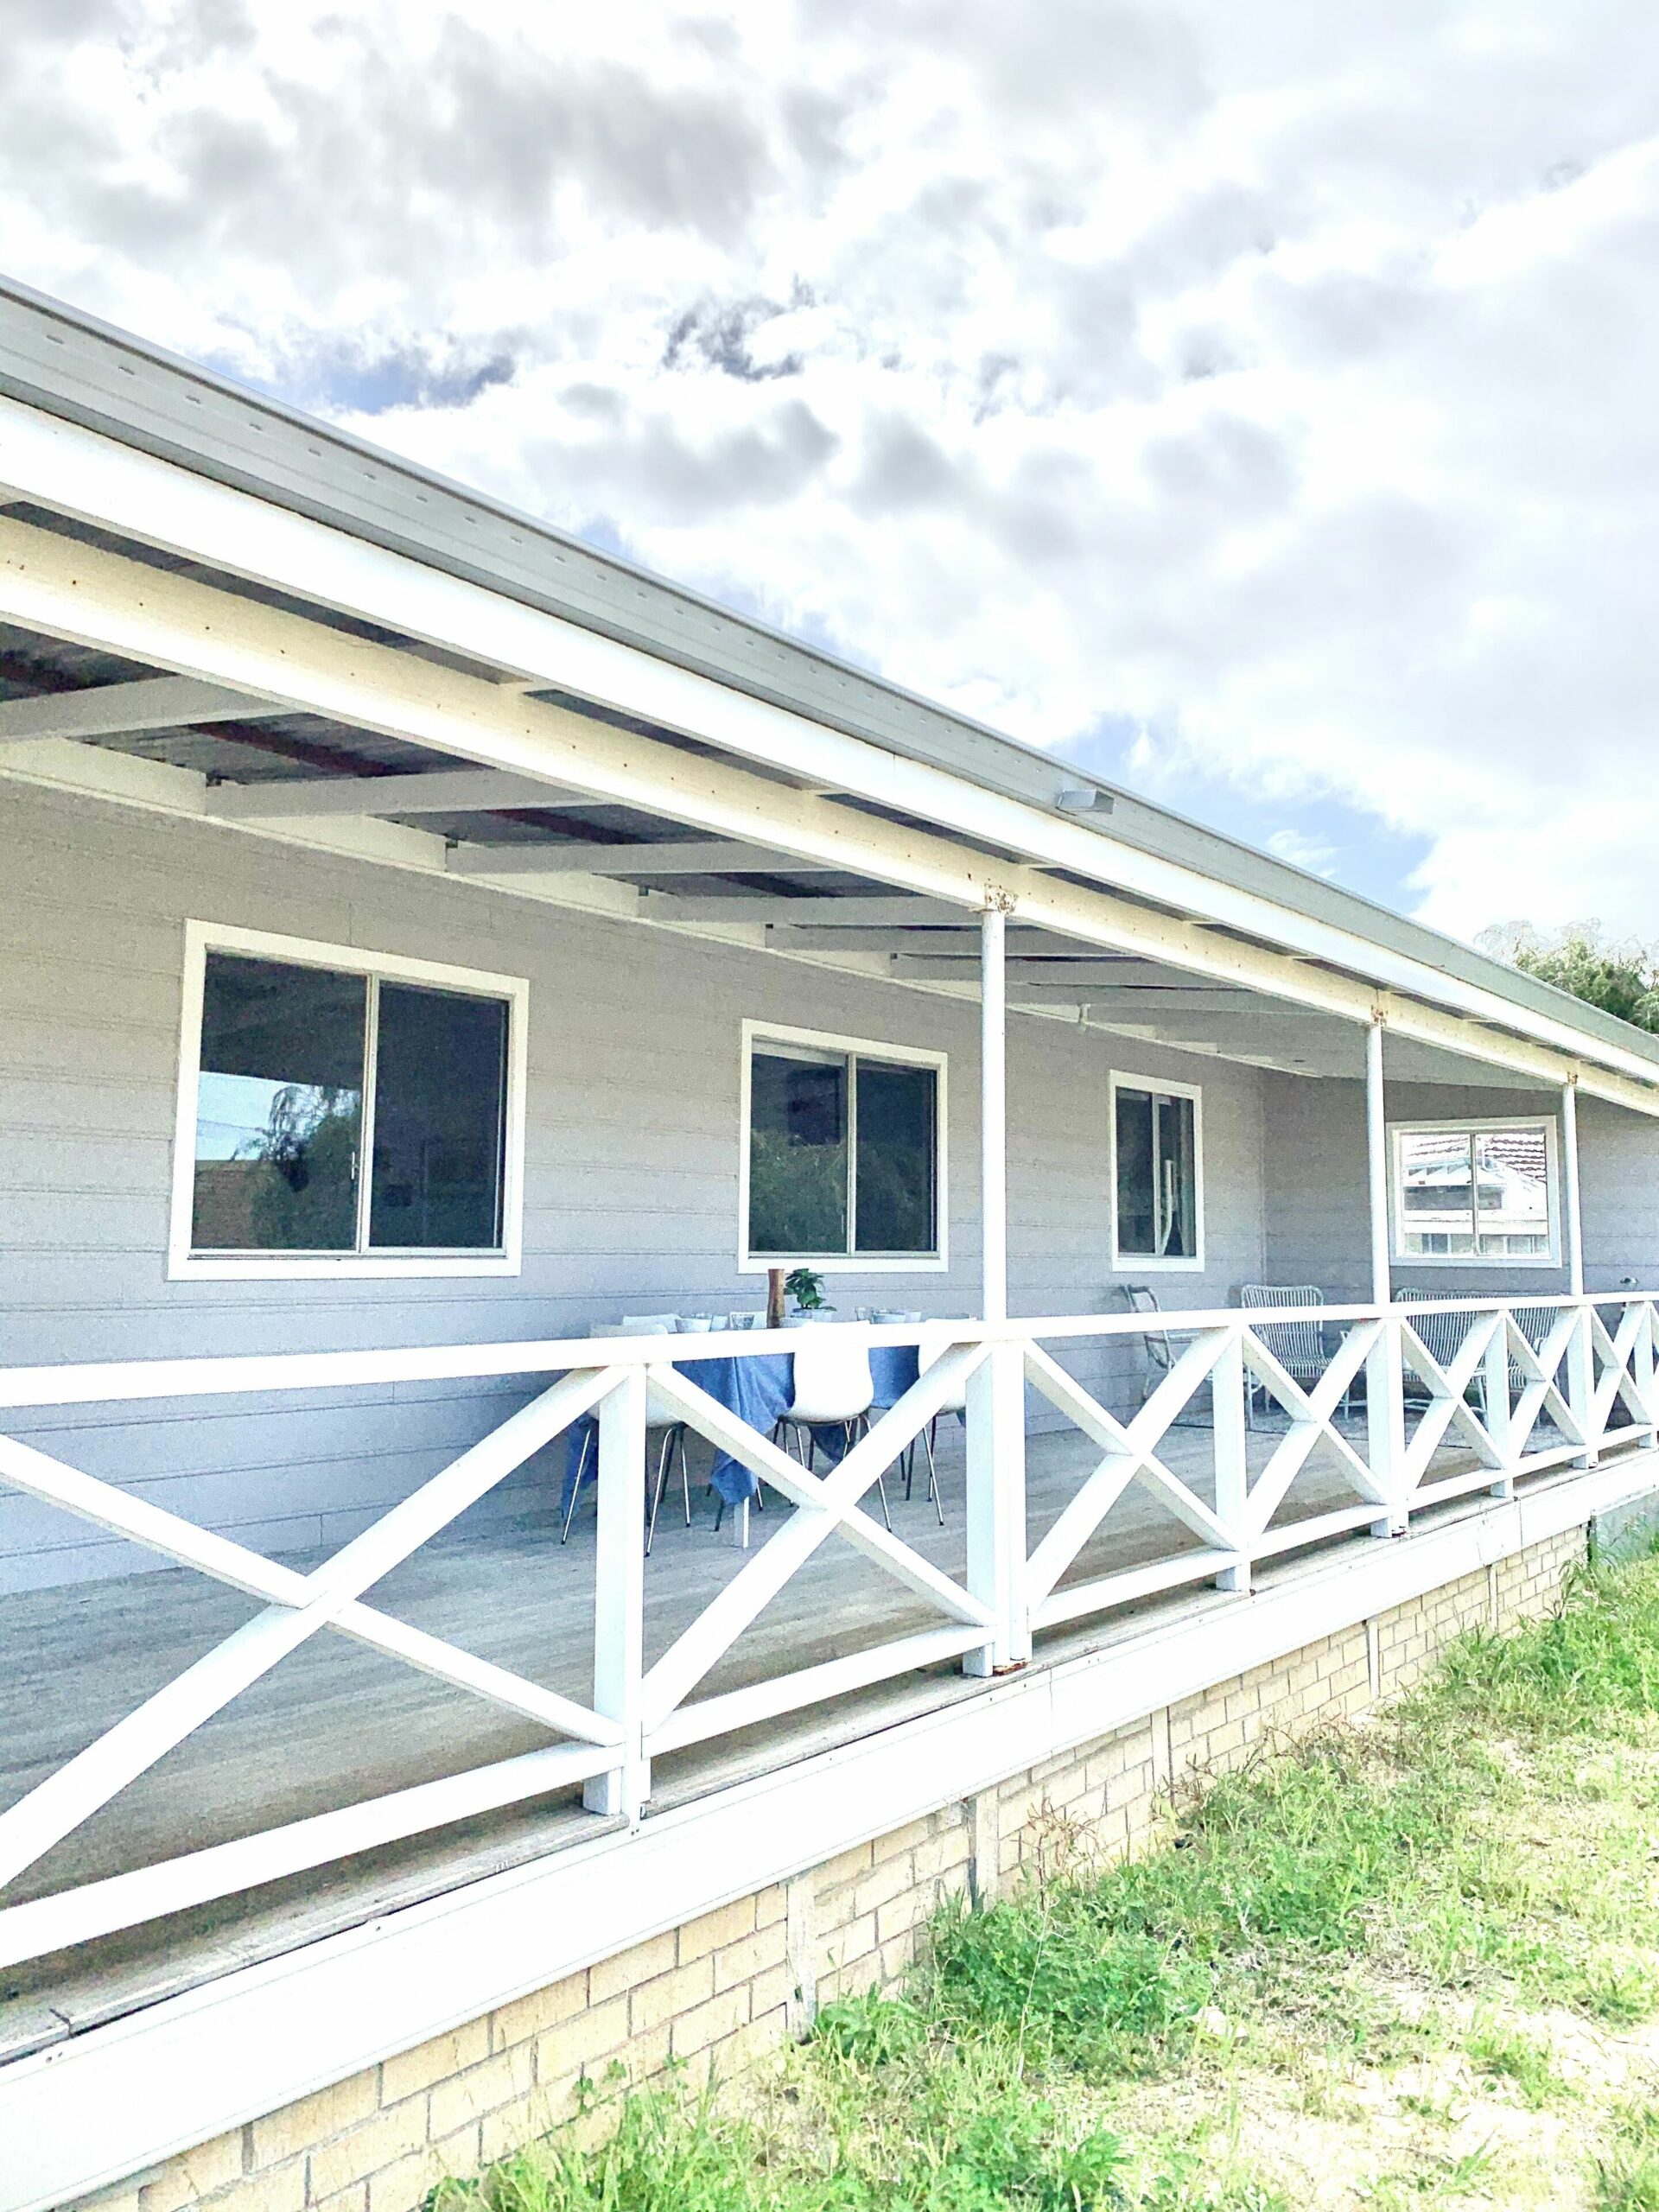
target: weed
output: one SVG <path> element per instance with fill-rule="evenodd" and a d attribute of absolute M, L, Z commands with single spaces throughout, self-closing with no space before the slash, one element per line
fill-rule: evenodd
<path fill-rule="evenodd" d="M 1523 2102 L 1535 2110 L 1540 2108 L 1564 2088 L 1554 2068 L 1548 2044 L 1505 2023 L 1490 2012 L 1478 2018 L 1465 2038 L 1465 2050 L 1476 2073 L 1510 2083 Z"/>
<path fill-rule="evenodd" d="M 1599 2212 L 1659 2212 L 1659 2110 L 1651 2106 L 1626 2105 L 1616 2112 L 1614 2133 L 1607 2151 L 1594 2163 L 1595 2203 Z"/>

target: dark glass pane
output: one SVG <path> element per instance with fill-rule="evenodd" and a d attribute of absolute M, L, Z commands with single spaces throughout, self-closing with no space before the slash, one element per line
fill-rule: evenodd
<path fill-rule="evenodd" d="M 1160 1202 L 1158 1224 L 1158 1251 L 1166 1257 L 1197 1257 L 1197 1174 L 1194 1101 L 1185 1096 L 1162 1096 L 1156 1098 L 1157 1166 Z"/>
<path fill-rule="evenodd" d="M 383 982 L 379 989 L 369 1243 L 375 1247 L 490 1250 L 500 1248 L 508 1007 L 498 1000 Z"/>
<path fill-rule="evenodd" d="M 843 1058 L 756 1051 L 751 1065 L 749 1206 L 748 1240 L 750 1252 L 785 1257 L 839 1253 L 847 1251 L 848 1155 L 847 1065 Z"/>
<path fill-rule="evenodd" d="M 855 1169 L 857 1250 L 862 1253 L 930 1253 L 937 1249 L 935 1173 L 937 1079 L 933 1070 L 896 1066 L 860 1058 L 856 1070 L 857 1133 Z"/>
<path fill-rule="evenodd" d="M 192 1240 L 196 1250 L 351 1250 L 354 1243 L 366 991 L 365 978 L 283 963 L 210 952 L 206 963 L 197 1117 Z"/>
<path fill-rule="evenodd" d="M 1145 1091 L 1120 1088 L 1116 1094 L 1116 1147 L 1117 1244 L 1121 1255 L 1152 1257 L 1157 1251 L 1154 1214 L 1154 1118 L 1152 1096 Z"/>

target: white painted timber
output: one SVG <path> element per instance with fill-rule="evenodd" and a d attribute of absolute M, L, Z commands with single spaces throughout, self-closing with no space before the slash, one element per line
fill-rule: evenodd
<path fill-rule="evenodd" d="M 1176 1618 L 1125 1632 L 1104 1649 L 988 1683 L 980 1693 L 648 1819 L 636 1834 L 614 1830 L 136 2012 L 0 2069 L 0 2212 L 49 2212 L 716 1908 L 779 1881 L 1208 1688 L 1488 1567 L 1655 1490 L 1659 1456 L 1648 1451 L 1388 1545 L 1368 1545 L 1305 1565 L 1251 1596 L 1217 1596 Z"/>
<path fill-rule="evenodd" d="M 150 543 L 164 544 L 231 576 L 251 576 L 497 665 L 503 674 L 527 676 L 798 775 L 809 785 L 860 794 L 1049 866 L 1074 870 L 1214 925 L 1249 935 L 1540 1043 L 1649 1087 L 1654 1068 L 1640 1056 L 1384 946 L 1028 804 L 1008 799 L 942 769 L 909 761 L 642 652 L 270 505 L 16 401 L 0 401 L 0 478 L 27 487 L 29 498 Z M 1029 869 L 1031 891 L 1046 880 Z M 148 656 L 179 666 L 173 654 Z M 0 525 L 7 537 L 28 526 Z M 92 549 L 70 545 L 76 560 Z"/>
<path fill-rule="evenodd" d="M 539 702 L 387 647 L 340 636 L 276 607 L 257 605 L 17 523 L 0 519 L 0 608 L 24 624 L 207 677 L 281 692 L 298 706 L 519 773 L 567 778 L 598 796 L 723 835 L 776 843 L 955 904 L 980 906 L 988 890 L 1014 897 L 1022 918 L 1114 950 L 1140 951 L 1178 967 L 1363 1021 L 1376 1013 L 1376 988 L 1263 944 L 1244 943 L 1104 890 L 1081 889 L 918 830 L 907 830 Z M 1473 1023 L 1428 1004 L 1390 1001 L 1389 1018 L 1400 1033 L 1558 1084 L 1578 1069 L 1582 1087 L 1659 1117 L 1659 1090 L 1646 1063 L 1563 1030 L 1565 1048 L 1586 1054 L 1581 1064 L 1484 1026 L 1510 1017 L 1512 1029 L 1538 1028 L 1504 1001 L 1482 992 L 1469 1001 Z M 1014 804 L 968 786 L 972 821 Z M 1352 966 L 1367 965 L 1360 942 L 1344 940 Z M 943 791 L 932 794 L 947 824 L 953 811 Z M 1094 837 L 1034 815 L 1048 830 Z M 886 772 L 903 765 L 867 747 Z M 1001 842 L 1020 842 L 1005 818 Z M 975 836 L 995 836 L 988 818 Z M 0 440 L 9 419 L 0 401 Z"/>
<path fill-rule="evenodd" d="M 138 679 L 38 696 L 0 701 L 0 746 L 54 738 L 79 741 L 170 728 L 185 725 L 267 718 L 290 711 L 285 705 L 192 678 L 168 676 Z"/>
<path fill-rule="evenodd" d="M 751 872 L 815 873 L 830 868 L 830 862 L 791 857 L 768 847 L 742 843 L 690 840 L 676 842 L 643 842 L 636 844 L 512 845 L 463 844 L 448 855 L 448 872 L 465 875 L 590 874 L 620 875 L 715 875 Z"/>
<path fill-rule="evenodd" d="M 499 810 L 593 806 L 592 797 L 550 780 L 487 769 L 461 769 L 379 776 L 343 774 L 323 779 L 297 778 L 253 785 L 222 784 L 207 790 L 203 810 L 213 819 L 241 823 L 398 816 Z"/>

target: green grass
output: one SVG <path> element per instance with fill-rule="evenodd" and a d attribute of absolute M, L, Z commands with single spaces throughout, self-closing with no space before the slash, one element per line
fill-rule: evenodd
<path fill-rule="evenodd" d="M 1160 1849 L 1134 1863 L 1027 1887 L 981 1911 L 943 1910 L 909 1990 L 827 2006 L 810 2044 L 726 2096 L 696 2099 L 663 2088 L 626 2097 L 613 2139 L 594 2149 L 555 2139 L 443 2196 L 501 2212 L 978 2212 L 1005 2205 L 1038 2212 L 1270 2212 L 1279 2205 L 1328 2204 L 1578 2203 L 1604 2212 L 1659 2212 L 1659 2107 L 1619 2089 L 1625 2057 L 1566 2072 L 1558 2041 L 1623 2053 L 1659 2009 L 1659 1559 L 1581 1573 L 1558 1617 L 1507 1636 L 1466 1638 L 1419 1693 L 1362 1728 L 1326 1728 L 1182 1796 Z"/>
<path fill-rule="evenodd" d="M 1609 2147 L 1596 2164 L 1596 2192 L 1592 2201 L 1597 2212 L 1659 2212 L 1659 2111 L 1649 2104 L 1620 2107 Z"/>

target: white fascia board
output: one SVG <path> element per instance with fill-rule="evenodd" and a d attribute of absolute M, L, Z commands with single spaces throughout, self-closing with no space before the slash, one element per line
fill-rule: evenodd
<path fill-rule="evenodd" d="M 96 2191 L 703 1914 L 790 1877 L 1212 1686 L 1426 1594 L 1655 1490 L 1659 1455 L 1650 1451 L 1395 1541 L 1356 1540 L 1347 1551 L 1294 1569 L 1252 1595 L 1205 1597 L 1178 1618 L 1120 1636 L 1103 1649 L 989 1683 L 923 1715 L 652 1817 L 632 1835 L 618 1829 L 251 1967 L 0 2068 L 0 2212 L 43 2212 Z"/>
<path fill-rule="evenodd" d="M 0 398 L 0 476 L 40 503 L 238 575 L 268 583 L 501 668 L 505 674 L 544 683 L 802 776 L 830 789 L 863 793 L 955 830 L 1021 850 L 1033 861 L 1075 871 L 1426 999 L 1651 1084 L 1651 1063 L 1421 961 L 1142 850 L 989 791 L 947 771 L 906 760 L 610 639 L 9 399 Z"/>
<path fill-rule="evenodd" d="M 237 688 L 286 698 L 297 709 L 411 740 L 475 764 L 563 785 L 725 836 L 771 844 L 959 906 L 978 907 L 991 895 L 1014 897 L 1023 919 L 1107 950 L 1138 952 L 1217 982 L 1230 982 L 1364 1024 L 1382 1010 L 1403 1033 L 1558 1084 L 1577 1073 L 1585 1089 L 1644 1114 L 1659 1116 L 1659 1088 L 1644 1061 L 1627 1053 L 1637 1079 L 1580 1061 L 1560 1062 L 1536 1045 L 1419 1002 L 1385 1003 L 1371 984 L 1102 890 L 1076 887 L 950 842 L 752 775 L 745 769 L 608 725 L 397 650 L 336 632 L 307 618 L 0 517 L 0 612 L 17 623 Z M 995 810 L 1013 804 L 929 769 L 925 774 Z M 658 899 L 658 918 L 697 927 L 690 901 Z M 867 746 L 861 750 L 893 773 L 907 766 Z M 1494 1000 L 1493 1014 L 1523 1014 Z M 982 834 L 1008 839 L 988 821 Z"/>

